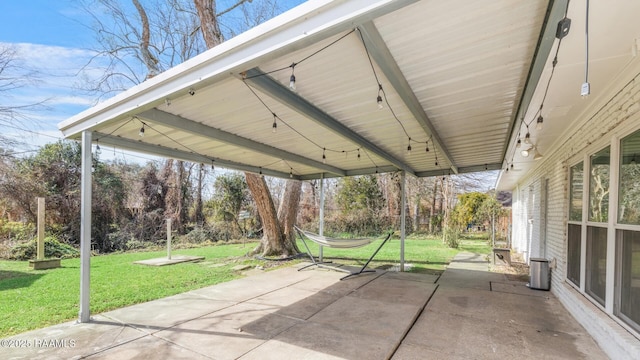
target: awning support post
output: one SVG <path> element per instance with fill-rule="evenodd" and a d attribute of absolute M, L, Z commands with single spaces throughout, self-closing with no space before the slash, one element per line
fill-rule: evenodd
<path fill-rule="evenodd" d="M 401 177 L 401 238 L 400 261 L 400 271 L 403 272 L 405 271 L 405 245 L 406 223 L 406 172 L 402 170 Z"/>
<path fill-rule="evenodd" d="M 319 224 L 319 235 L 322 236 L 324 235 L 324 207 L 325 203 L 324 184 L 324 174 L 321 174 L 320 181 L 320 202 L 319 219 L 320 217 Z M 323 262 L 323 246 L 319 246 L 319 262 Z"/>
<path fill-rule="evenodd" d="M 81 187 L 80 252 L 80 299 L 79 322 L 85 323 L 90 321 L 90 266 L 91 244 L 91 229 L 92 189 L 92 132 L 83 130 L 81 144 Z"/>

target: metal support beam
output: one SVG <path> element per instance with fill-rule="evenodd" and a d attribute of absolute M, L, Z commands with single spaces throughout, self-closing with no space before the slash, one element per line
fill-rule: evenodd
<path fill-rule="evenodd" d="M 80 264 L 80 299 L 79 322 L 85 323 L 90 321 L 90 269 L 91 233 L 92 183 L 92 133 L 88 131 L 82 132 L 81 153 L 81 191 L 80 236 L 80 253 L 81 257 Z"/>
<path fill-rule="evenodd" d="M 299 113 L 358 145 L 364 149 L 382 158 L 392 164 L 399 169 L 413 174 L 416 172 L 406 164 L 393 156 L 358 133 L 349 128 L 337 120 L 314 105 L 257 68 L 247 71 L 246 81 L 266 94 Z"/>
<path fill-rule="evenodd" d="M 520 131 L 521 123 L 529 108 L 533 97 L 556 40 L 555 36 L 558 22 L 564 17 L 567 6 L 569 0 L 556 0 L 549 2 L 549 6 L 547 12 L 547 16 L 544 22 L 534 57 L 527 79 L 524 90 L 515 115 L 512 121 L 510 130 L 511 134 L 505 141 L 503 156 L 503 161 L 509 158 L 507 155 L 515 152 L 516 139 Z"/>
<path fill-rule="evenodd" d="M 405 271 L 405 248 L 406 226 L 406 173 L 403 171 L 401 174 L 401 237 L 400 260 L 400 271 L 403 272 Z"/>
<path fill-rule="evenodd" d="M 324 216 L 325 194 L 324 181 L 324 177 L 321 173 L 320 182 L 320 211 L 319 216 L 320 220 L 319 225 L 319 234 L 320 236 L 324 236 Z M 323 263 L 323 246 L 319 245 L 319 261 Z"/>
<path fill-rule="evenodd" d="M 292 175 L 288 172 L 283 172 L 230 161 L 212 157 L 206 157 L 202 155 L 170 148 L 129 139 L 106 134 L 96 133 L 96 137 L 99 138 L 101 144 L 111 145 L 115 147 L 162 157 L 175 159 L 198 163 L 210 163 L 212 160 L 214 164 L 225 168 L 242 171 L 289 179 L 290 178 L 301 180 L 299 176 Z"/>
<path fill-rule="evenodd" d="M 434 146 L 438 148 L 442 156 L 451 166 L 452 172 L 457 173 L 457 168 L 448 150 L 445 146 L 438 133 L 428 117 L 412 89 L 376 27 L 371 21 L 363 24 L 358 28 L 363 37 L 369 53 L 378 66 L 382 71 L 387 79 L 403 101 L 416 120 L 422 126 L 428 138 L 430 136 Z"/>
<path fill-rule="evenodd" d="M 154 108 L 137 114 L 137 116 L 155 124 L 159 124 L 177 129 L 196 135 L 205 137 L 269 155 L 281 159 L 307 165 L 340 176 L 345 176 L 345 171 L 336 167 L 325 164 L 319 161 L 314 160 L 277 148 L 261 143 L 218 129 L 199 123 L 189 119 L 160 110 Z"/>
<path fill-rule="evenodd" d="M 503 167 L 502 163 L 489 163 L 491 164 L 473 165 L 474 166 L 460 167 L 458 169 L 458 174 L 474 172 L 488 171 L 495 170 L 499 170 Z M 440 169 L 436 170 L 419 172 L 415 173 L 417 177 L 427 177 L 447 175 L 452 175 L 448 169 Z"/>

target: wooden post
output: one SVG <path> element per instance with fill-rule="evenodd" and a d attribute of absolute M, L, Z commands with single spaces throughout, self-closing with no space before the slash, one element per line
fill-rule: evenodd
<path fill-rule="evenodd" d="M 38 204 L 37 213 L 37 260 L 43 260 L 45 256 L 45 247 L 44 243 L 45 233 L 45 198 L 39 196 L 37 199 L 37 206 Z"/>
<path fill-rule="evenodd" d="M 172 238 L 171 229 L 172 219 L 168 217 L 167 222 L 167 259 L 171 260 L 171 236 Z"/>

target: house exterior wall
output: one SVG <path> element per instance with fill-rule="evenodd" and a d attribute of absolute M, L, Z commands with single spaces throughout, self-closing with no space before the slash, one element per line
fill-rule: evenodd
<path fill-rule="evenodd" d="M 640 333 L 618 319 L 613 312 L 613 296 L 607 296 L 607 303 L 604 307 L 589 298 L 584 291 L 584 280 L 582 290 L 566 280 L 567 260 L 567 240 L 569 193 L 569 168 L 582 160 L 588 162 L 590 155 L 607 146 L 612 145 L 612 159 L 617 153 L 615 147 L 621 138 L 640 128 L 640 67 L 636 64 L 633 69 L 626 69 L 626 75 L 613 81 L 618 85 L 601 91 L 609 95 L 588 99 L 595 103 L 578 119 L 574 119 L 570 131 L 564 134 L 558 145 L 541 159 L 534 169 L 521 180 L 513 191 L 513 215 L 512 246 L 514 251 L 521 253 L 527 262 L 533 257 L 545 257 L 550 260 L 552 271 L 551 290 L 576 319 L 581 323 L 610 357 L 617 359 L 640 359 Z M 610 254 L 607 264 L 609 295 L 613 295 L 613 265 L 608 263 L 615 258 Z M 545 217 L 544 207 L 540 206 L 546 179 L 548 192 Z M 614 220 L 609 220 L 609 250 L 614 249 L 612 239 Z M 618 197 L 612 195 L 611 202 Z M 583 190 L 588 193 L 588 187 Z"/>

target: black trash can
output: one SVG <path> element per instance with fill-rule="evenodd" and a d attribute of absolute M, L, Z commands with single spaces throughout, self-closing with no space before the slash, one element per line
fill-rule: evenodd
<path fill-rule="evenodd" d="M 550 277 L 549 260 L 542 258 L 530 258 L 530 281 L 528 285 L 531 289 L 546 290 L 550 290 Z"/>

